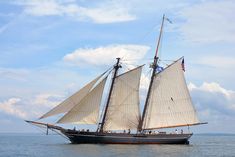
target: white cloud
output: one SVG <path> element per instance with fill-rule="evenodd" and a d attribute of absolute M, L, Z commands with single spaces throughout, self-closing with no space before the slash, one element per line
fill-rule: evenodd
<path fill-rule="evenodd" d="M 235 119 L 234 115 L 235 113 L 235 91 L 226 89 L 219 84 L 214 82 L 208 83 L 209 82 L 205 82 L 199 86 L 196 85 L 191 83 L 189 85 L 190 92 L 193 100 L 194 104 L 196 107 L 199 117 L 199 119 L 203 122 L 208 122 L 208 125 L 206 125 L 202 127 L 200 127 L 200 132 L 230 132 L 235 129 L 233 125 L 230 125 L 234 123 Z"/>
<path fill-rule="evenodd" d="M 193 5 L 188 6 L 181 10 L 179 14 L 182 17 L 186 20 L 182 25 L 180 29 L 181 32 L 183 36 L 186 40 L 200 43 L 219 42 L 223 41 L 228 42 L 235 42 L 235 35 L 234 37 L 235 29 L 235 23 L 234 19 L 235 9 L 235 5 L 234 1 L 230 0 L 227 0 L 223 1 L 202 1 L 201 3 Z"/>
<path fill-rule="evenodd" d="M 91 48 L 87 48 L 83 49 L 83 48 L 78 49 L 71 53 L 63 57 L 64 61 L 74 64 L 83 65 L 91 64 L 94 65 L 112 65 L 114 61 L 115 58 L 119 57 L 123 60 L 120 61 L 124 61 L 127 63 L 136 63 L 140 61 L 144 57 L 146 53 L 150 48 L 151 47 L 140 45 L 110 45 L 105 47 Z"/>
<path fill-rule="evenodd" d="M 146 72 L 144 68 L 142 71 L 142 73 L 140 81 L 140 92 L 139 96 L 140 96 L 141 105 L 140 106 L 142 110 L 143 108 L 143 106 L 146 99 L 146 96 L 148 89 L 150 81 L 150 76 L 149 74 L 151 73 Z"/>
<path fill-rule="evenodd" d="M 149 85 L 150 79 L 150 74 L 149 77 L 147 73 L 142 73 L 140 83 L 140 89 L 145 90 L 147 90 Z"/>
<path fill-rule="evenodd" d="M 229 99 L 233 97 L 234 95 L 235 97 L 235 91 L 229 90 L 226 89 L 220 86 L 220 84 L 213 82 L 210 83 L 204 82 L 201 86 L 197 87 L 197 86 L 191 83 L 188 86 L 190 91 L 197 89 L 195 90 L 199 90 L 213 93 L 220 93 L 227 97 Z"/>
<path fill-rule="evenodd" d="M 19 98 L 11 98 L 7 100 L 6 101 L 0 102 L 0 111 L 4 112 L 8 114 L 22 118 L 26 118 L 27 117 L 27 113 L 24 111 L 23 111 L 19 108 L 19 104 L 18 103 L 22 100 Z"/>
<path fill-rule="evenodd" d="M 0 102 L 0 111 L 13 116 L 24 119 L 33 118 L 37 118 L 43 114 L 45 112 L 61 102 L 61 99 L 62 97 L 58 95 L 46 93 L 42 94 L 39 94 L 29 98 L 28 99 L 24 98 L 9 98 L 9 99 L 2 102 Z"/>
<path fill-rule="evenodd" d="M 230 117 L 234 115 L 235 111 L 235 91 L 226 89 L 222 87 L 221 86 L 220 84 L 213 82 L 209 83 L 205 82 L 200 86 L 197 86 L 192 83 L 191 82 L 188 86 L 190 91 L 192 95 L 193 100 L 195 104 L 198 108 L 200 113 L 208 118 L 213 119 L 216 115 L 216 118 L 220 119 L 224 117 Z"/>
<path fill-rule="evenodd" d="M 73 1 L 66 1 L 64 2 L 52 0 L 43 0 L 39 1 L 35 0 L 31 1 L 22 1 L 18 4 L 24 5 L 25 7 L 24 12 L 27 14 L 35 16 L 67 16 L 71 17 L 76 20 L 91 20 L 96 23 L 105 23 L 122 22 L 129 21 L 137 19 L 136 18 L 135 16 L 130 14 L 128 8 L 127 8 L 116 3 L 114 1 L 110 2 L 106 2 L 92 8 L 80 6 Z"/>

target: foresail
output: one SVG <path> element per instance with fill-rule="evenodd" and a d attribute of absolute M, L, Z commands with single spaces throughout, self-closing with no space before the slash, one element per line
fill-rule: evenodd
<path fill-rule="evenodd" d="M 154 79 L 151 93 L 143 127 L 143 129 L 163 128 L 172 127 L 192 125 L 199 123 L 198 117 L 197 117 L 195 109 L 192 103 L 184 76 L 184 73 L 182 69 L 181 63 L 181 59 L 180 59 L 174 63 L 161 72 L 156 75 Z"/>
<path fill-rule="evenodd" d="M 103 92 L 107 77 L 105 77 L 101 82 L 88 93 L 85 97 L 66 114 L 56 123 L 65 123 L 84 124 L 97 124 L 98 119 L 99 115 L 99 110 L 101 102 Z"/>
<path fill-rule="evenodd" d="M 142 68 L 142 66 L 140 66 L 116 77 L 113 90 L 108 108 L 104 125 L 104 130 L 116 130 L 133 129 L 137 129 L 140 117 L 139 100 L 139 89 L 140 79 Z"/>
<path fill-rule="evenodd" d="M 96 83 L 106 72 L 105 72 L 93 80 L 77 92 L 68 98 L 58 105 L 48 112 L 42 116 L 41 115 L 40 119 L 59 114 L 68 112 L 70 110 L 82 100 L 89 92 Z"/>

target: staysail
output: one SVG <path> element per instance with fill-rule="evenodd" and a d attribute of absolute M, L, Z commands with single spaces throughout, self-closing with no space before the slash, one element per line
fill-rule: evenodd
<path fill-rule="evenodd" d="M 144 118 L 143 129 L 169 128 L 170 127 L 184 126 L 198 124 L 199 122 L 198 118 L 196 114 L 196 111 L 192 103 L 184 76 L 181 64 L 181 58 L 174 63 L 167 67 L 166 69 L 159 73 L 154 77 L 153 84 L 148 104 L 147 112 Z"/>
<path fill-rule="evenodd" d="M 58 105 L 48 112 L 39 118 L 40 119 L 59 114 L 68 112 L 70 110 L 82 100 L 89 92 L 96 83 L 106 72 L 105 72 L 99 76 L 86 85 L 81 89 L 71 96 Z"/>
<path fill-rule="evenodd" d="M 138 125 L 140 117 L 139 100 L 139 89 L 140 79 L 142 68 L 142 66 L 140 66 L 127 72 L 116 77 L 114 84 L 114 86 L 109 105 L 104 126 L 104 130 L 117 130 L 132 129 L 136 129 Z"/>
<path fill-rule="evenodd" d="M 86 95 L 81 101 L 77 104 L 66 114 L 56 123 L 65 123 L 84 124 L 97 124 L 98 119 L 99 115 L 99 112 L 101 101 L 104 88 L 107 78 L 107 75 L 103 80 Z"/>

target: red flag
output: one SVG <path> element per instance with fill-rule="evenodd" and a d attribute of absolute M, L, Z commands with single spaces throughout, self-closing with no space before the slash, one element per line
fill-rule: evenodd
<path fill-rule="evenodd" d="M 185 71 L 184 61 L 184 57 L 181 64 L 182 68 L 182 70 Z"/>

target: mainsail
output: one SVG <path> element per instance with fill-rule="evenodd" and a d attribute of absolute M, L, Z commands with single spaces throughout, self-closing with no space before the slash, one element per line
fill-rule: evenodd
<path fill-rule="evenodd" d="M 159 73 L 154 77 L 153 84 L 151 92 L 149 99 L 148 106 L 146 114 L 144 118 L 143 129 L 147 129 L 166 128 L 171 127 L 184 126 L 198 124 L 199 122 L 196 112 L 191 100 L 181 65 L 181 58 L 174 63 L 167 67 L 166 69 Z"/>
<path fill-rule="evenodd" d="M 84 124 L 97 124 L 98 119 L 99 115 L 99 110 L 101 102 L 103 92 L 104 88 L 107 79 L 107 75 L 103 80 L 86 95 L 80 102 L 76 105 L 66 114 L 56 123 L 65 123 Z"/>
<path fill-rule="evenodd" d="M 40 119 L 59 114 L 68 112 L 70 110 L 82 100 L 89 92 L 92 88 L 97 82 L 106 72 L 105 72 L 99 76 L 86 85 L 81 89 L 71 96 L 58 105 L 48 112 L 39 118 Z"/>
<path fill-rule="evenodd" d="M 140 66 L 120 75 L 116 77 L 113 90 L 108 108 L 106 118 L 104 125 L 104 130 L 116 130 L 133 129 L 137 129 L 140 117 L 139 100 L 139 89 L 140 79 L 142 68 L 142 66 Z"/>

